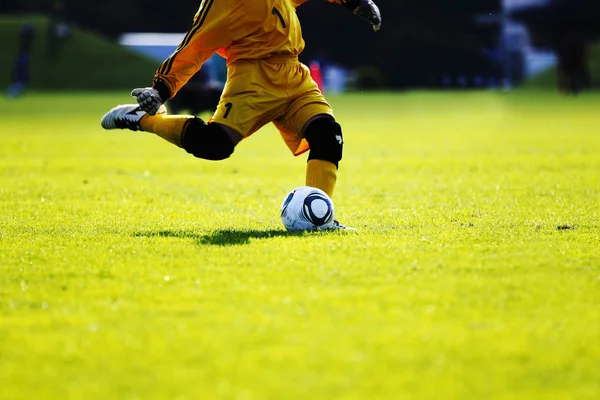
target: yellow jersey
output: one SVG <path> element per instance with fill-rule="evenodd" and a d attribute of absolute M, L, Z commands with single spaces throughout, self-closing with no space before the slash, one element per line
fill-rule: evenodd
<path fill-rule="evenodd" d="M 154 86 L 164 100 L 172 98 L 212 55 L 216 53 L 225 58 L 228 66 L 239 60 L 255 60 L 284 55 L 297 56 L 303 51 L 305 45 L 302 35 L 300 23 L 295 8 L 309 0 L 202 0 L 199 9 L 194 18 L 193 26 L 173 54 L 158 69 L 154 78 Z M 345 4 L 348 0 L 328 0 L 329 2 Z"/>

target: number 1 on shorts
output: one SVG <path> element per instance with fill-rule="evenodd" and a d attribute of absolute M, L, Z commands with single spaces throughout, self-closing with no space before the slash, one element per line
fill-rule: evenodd
<path fill-rule="evenodd" d="M 227 109 L 226 110 L 223 116 L 224 119 L 227 119 L 229 115 L 232 108 L 232 104 L 230 101 L 223 106 Z"/>

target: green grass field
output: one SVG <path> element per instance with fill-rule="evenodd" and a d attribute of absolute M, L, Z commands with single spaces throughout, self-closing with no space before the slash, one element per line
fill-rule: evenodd
<path fill-rule="evenodd" d="M 293 158 L 271 126 L 239 145 L 233 157 L 223 162 L 201 161 L 149 133 L 101 131 L 98 120 L 107 109 L 130 98 L 126 94 L 35 94 L 10 102 L 0 99 L 0 399 L 518 399 L 599 399 L 600 391 L 600 94 L 564 99 L 551 92 L 457 93 L 355 94 L 330 98 L 345 132 L 346 146 L 334 199 L 339 221 L 359 229 L 355 232 L 285 233 L 278 216 L 279 206 L 288 190 L 303 184 L 305 157 Z"/>

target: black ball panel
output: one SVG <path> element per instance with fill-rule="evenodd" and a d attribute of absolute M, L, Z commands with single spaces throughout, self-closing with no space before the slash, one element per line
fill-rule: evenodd
<path fill-rule="evenodd" d="M 303 216 L 312 223 L 316 226 L 321 226 L 329 222 L 333 215 L 332 205 L 328 198 L 324 197 L 319 193 L 310 193 L 304 200 L 303 209 Z M 326 214 L 321 217 L 317 216 L 314 211 L 313 206 L 313 202 L 317 200 L 323 201 L 327 206 L 327 210 Z"/>

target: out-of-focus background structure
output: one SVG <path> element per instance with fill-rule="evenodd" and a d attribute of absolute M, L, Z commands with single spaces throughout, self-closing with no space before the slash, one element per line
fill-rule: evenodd
<path fill-rule="evenodd" d="M 304 62 L 319 61 L 325 86 L 334 92 L 352 88 L 367 89 L 454 88 L 509 88 L 524 85 L 547 87 L 563 86 L 562 90 L 577 91 L 600 86 L 600 49 L 595 45 L 600 38 L 600 3 L 594 0 L 467 0 L 456 2 L 425 0 L 414 2 L 379 1 L 384 23 L 382 31 L 375 35 L 364 22 L 326 2 L 314 0 L 298 8 L 307 44 L 303 57 Z M 33 89 L 95 89 L 127 88 L 148 82 L 157 64 L 172 52 L 187 29 L 199 4 L 198 0 L 183 0 L 170 5 L 157 0 L 85 2 L 70 0 L 5 0 L 0 7 L 0 41 L 3 49 L 0 67 L 0 86 L 8 87 L 19 55 L 19 38 L 26 26 L 34 32 L 31 47 L 29 87 Z M 210 79 L 223 80 L 223 62 L 216 57 L 205 67 Z"/>

